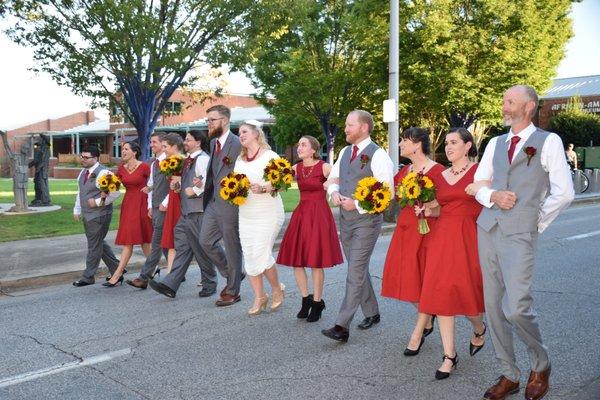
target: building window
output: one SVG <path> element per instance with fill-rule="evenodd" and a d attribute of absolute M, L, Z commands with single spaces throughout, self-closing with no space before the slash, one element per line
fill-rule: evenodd
<path fill-rule="evenodd" d="M 163 111 L 163 114 L 168 115 L 177 115 L 181 114 L 182 108 L 182 102 L 170 101 L 168 101 Z"/>

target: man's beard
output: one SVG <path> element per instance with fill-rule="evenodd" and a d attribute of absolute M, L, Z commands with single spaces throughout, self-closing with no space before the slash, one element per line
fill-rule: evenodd
<path fill-rule="evenodd" d="M 223 134 L 223 130 L 222 126 L 217 126 L 217 127 L 209 129 L 208 133 L 209 137 L 210 138 L 219 137 Z"/>

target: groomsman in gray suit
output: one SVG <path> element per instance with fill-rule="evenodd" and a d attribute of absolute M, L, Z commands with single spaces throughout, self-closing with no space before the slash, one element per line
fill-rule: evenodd
<path fill-rule="evenodd" d="M 208 256 L 217 267 L 221 275 L 226 278 L 227 282 L 215 304 L 219 306 L 231 306 L 240 300 L 240 285 L 243 278 L 242 267 L 242 252 L 239 237 L 238 207 L 223 200 L 219 194 L 221 180 L 229 173 L 233 171 L 234 165 L 241 148 L 239 138 L 230 131 L 229 124 L 231 113 L 228 107 L 221 105 L 215 105 L 207 110 L 207 115 L 210 143 L 210 160 L 208 168 L 205 192 L 204 194 L 205 210 L 204 218 L 200 234 L 200 244 Z M 218 242 L 222 240 L 225 248 Z"/>
<path fill-rule="evenodd" d="M 334 205 L 340 206 L 340 238 L 348 266 L 345 295 L 334 327 L 321 331 L 326 336 L 337 341 L 346 342 L 349 337 L 349 326 L 360 305 L 365 318 L 358 326 L 361 329 L 368 329 L 380 321 L 379 310 L 369 271 L 370 258 L 380 233 L 383 215 L 369 214 L 359 206 L 358 201 L 352 198 L 358 183 L 363 178 L 372 176 L 381 182 L 385 182 L 393 189 L 394 165 L 388 154 L 371 140 L 370 135 L 373 129 L 373 119 L 371 114 L 362 110 L 353 110 L 347 117 L 345 127 L 346 140 L 350 145 L 342 149 L 333 167 L 326 185 Z"/>
<path fill-rule="evenodd" d="M 134 287 L 142 289 L 146 289 L 149 281 L 154 275 L 163 251 L 161 244 L 165 212 L 160 210 L 160 203 L 167 197 L 169 190 L 169 183 L 165 175 L 161 173 L 159 163 L 166 158 L 162 148 L 162 141 L 163 134 L 155 131 L 151 136 L 150 141 L 150 145 L 155 157 L 149 161 L 151 169 L 151 174 L 148 180 L 147 186 L 144 190 L 148 195 L 148 213 L 152 220 L 153 232 L 152 236 L 151 251 L 146 260 L 140 272 L 139 276 L 132 280 L 126 280 L 126 283 Z"/>
<path fill-rule="evenodd" d="M 108 194 L 101 192 L 96 186 L 96 180 L 99 176 L 109 172 L 106 168 L 98 162 L 100 154 L 98 147 L 89 146 L 82 151 L 80 158 L 83 168 L 78 177 L 78 192 L 73 212 L 74 219 L 78 221 L 82 219 L 87 240 L 88 251 L 86 259 L 86 268 L 81 278 L 72 284 L 77 287 L 92 285 L 95 281 L 95 274 L 102 259 L 107 266 L 111 275 L 118 268 L 119 261 L 115 256 L 112 249 L 104 240 L 109 228 L 112 217 L 113 207 L 112 203 L 121 195 L 118 191 Z"/>
<path fill-rule="evenodd" d="M 510 127 L 510 132 L 492 139 L 486 148 L 474 178 L 476 183 L 467 189 L 484 207 L 478 219 L 478 243 L 480 262 L 483 271 L 485 307 L 492 339 L 502 375 L 484 394 L 485 399 L 495 400 L 502 399 L 519 390 L 520 371 L 517 366 L 513 342 L 513 328 L 527 347 L 531 369 L 525 392 L 525 398 L 531 400 L 541 399 L 547 392 L 549 387 L 550 363 L 547 350 L 542 341 L 531 294 L 535 254 L 538 236 L 574 198 L 574 194 L 570 172 L 565 159 L 563 143 L 558 136 L 535 127 L 531 121 L 538 107 L 538 97 L 534 89 L 528 86 L 520 85 L 509 88 L 504 96 L 502 109 L 505 125 Z M 491 186 L 480 187 L 478 181 L 491 181 Z"/>
<path fill-rule="evenodd" d="M 185 275 L 194 256 L 200 266 L 202 289 L 199 294 L 200 297 L 209 297 L 216 292 L 217 277 L 215 268 L 201 247 L 199 237 L 203 219 L 204 209 L 203 199 L 204 189 L 204 178 L 207 172 L 209 157 L 206 152 L 208 148 L 208 139 L 203 132 L 195 130 L 187 133 L 183 144 L 188 156 L 184 163 L 181 179 L 181 216 L 174 229 L 175 255 L 171 271 L 160 283 L 151 278 L 148 283 L 152 289 L 168 297 L 174 298 L 180 285 L 184 281 Z"/>

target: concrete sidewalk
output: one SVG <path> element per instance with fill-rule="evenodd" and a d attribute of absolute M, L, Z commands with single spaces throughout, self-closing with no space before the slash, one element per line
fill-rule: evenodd
<path fill-rule="evenodd" d="M 67 282 L 78 279 L 85 267 L 85 258 L 87 250 L 86 238 L 84 234 L 73 235 L 0 243 L 0 291 L 10 291 Z M 145 259 L 139 246 L 136 246 L 132 257 L 127 267 L 128 273 L 140 271 Z M 573 205 L 578 205 L 600 201 L 600 193 L 577 195 Z M 274 246 L 277 251 L 292 213 L 286 213 L 286 221 Z M 395 223 L 384 223 L 381 235 L 391 234 L 395 227 Z M 108 273 L 105 265 L 101 262 L 97 277 L 97 281 Z M 108 243 L 113 244 L 117 231 L 110 231 L 106 239 Z M 336 222 L 339 214 L 338 209 L 332 209 Z M 113 246 L 115 253 L 120 254 L 119 246 Z"/>

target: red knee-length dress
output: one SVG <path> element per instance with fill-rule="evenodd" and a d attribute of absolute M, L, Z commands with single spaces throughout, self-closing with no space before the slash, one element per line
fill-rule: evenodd
<path fill-rule="evenodd" d="M 323 161 L 320 161 L 312 167 L 304 167 L 301 161 L 296 166 L 296 177 L 300 193 L 300 201 L 293 213 L 281 243 L 277 259 L 278 264 L 296 267 L 325 268 L 343 263 L 343 259 L 336 227 L 332 213 L 326 199 L 326 193 L 322 184 L 327 180 L 323 174 Z"/>
<path fill-rule="evenodd" d="M 178 222 L 181 215 L 181 207 L 180 194 L 174 190 L 170 189 L 168 195 L 168 204 L 163 225 L 163 231 L 161 241 L 161 247 L 165 249 L 175 249 L 174 236 L 174 231 L 175 227 Z"/>
<path fill-rule="evenodd" d="M 400 210 L 397 220 L 396 227 L 389 246 L 384 267 L 382 283 L 382 296 L 409 302 L 420 302 L 422 282 L 425 265 L 426 249 L 431 235 L 435 228 L 435 218 L 427 218 L 430 230 L 428 234 L 423 235 L 418 232 L 418 219 L 413 208 L 408 206 Z M 429 177 L 435 182 L 445 167 L 436 163 L 425 175 Z M 406 165 L 394 176 L 394 187 L 396 188 L 401 181 L 410 171 L 410 165 Z"/>
<path fill-rule="evenodd" d="M 146 163 L 141 163 L 133 172 L 129 172 L 124 166 L 120 166 L 117 171 L 117 175 L 123 184 L 126 190 L 121 206 L 119 225 L 115 240 L 115 244 L 120 245 L 138 245 L 151 242 L 152 234 L 152 221 L 148 215 L 147 206 L 147 195 L 140 190 L 145 187 L 150 173 L 150 168 Z"/>
<path fill-rule="evenodd" d="M 442 175 L 436 180 L 437 190 L 436 195 L 441 207 L 440 215 L 437 220 L 435 230 L 429 241 L 427 252 L 424 279 L 419 311 L 426 313 L 446 316 L 463 315 L 473 316 L 484 312 L 484 306 L 482 274 L 479 262 L 476 221 L 482 207 L 473 196 L 466 194 L 465 189 L 468 184 L 472 184 L 477 164 L 469 169 L 454 185 L 450 185 Z"/>

